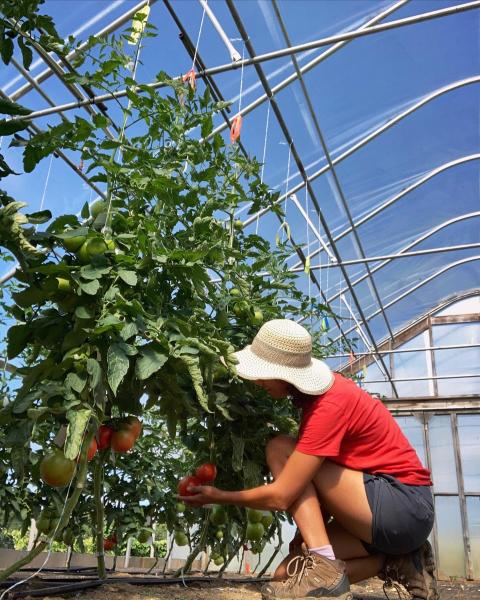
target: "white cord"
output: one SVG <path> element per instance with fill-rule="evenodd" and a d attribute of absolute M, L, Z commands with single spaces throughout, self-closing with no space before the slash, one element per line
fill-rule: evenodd
<path fill-rule="evenodd" d="M 270 107 L 271 103 L 269 99 L 267 110 L 266 123 L 265 130 L 264 143 L 262 160 L 261 177 L 261 183 L 263 183 L 265 165 L 266 157 L 267 142 L 269 125 L 270 111 Z M 258 234 L 259 224 L 259 220 L 260 216 L 257 212 L 256 227 L 255 233 Z"/>
<path fill-rule="evenodd" d="M 245 45 L 243 43 L 242 54 L 241 77 L 240 78 L 240 87 L 238 105 L 238 115 L 240 115 L 242 98 L 243 90 L 244 65 Z"/>
<path fill-rule="evenodd" d="M 195 67 L 195 63 L 197 55 L 198 49 L 204 21 L 206 10 L 205 5 L 204 7 L 200 25 L 196 43 L 194 55 L 192 63 L 192 69 L 196 68 Z M 204 3 L 207 4 L 207 1 Z"/>
<path fill-rule="evenodd" d="M 41 199 L 39 211 L 42 211 L 46 194 L 47 187 L 49 182 L 50 175 L 52 164 L 54 154 L 51 154 L 50 159 L 49 165 L 46 177 L 43 191 Z"/>
<path fill-rule="evenodd" d="M 285 190 L 284 213 L 284 219 L 283 223 L 285 223 L 287 218 L 288 188 L 290 176 L 291 151 L 291 142 L 289 145 L 289 149 L 287 167 L 287 173 Z M 285 233 L 284 228 L 282 228 L 282 242 L 284 241 L 284 237 Z"/>
<path fill-rule="evenodd" d="M 311 327 L 312 325 L 312 321 L 313 315 L 312 315 L 311 290 L 311 283 L 310 268 L 307 274 L 308 280 L 308 296 L 309 300 L 310 322 Z M 307 255 L 306 253 L 308 263 L 310 263 L 310 241 L 309 224 L 306 220 L 306 227 L 307 249 Z M 306 181 L 305 184 L 305 211 L 308 217 L 309 213 L 309 207 L 308 186 Z"/>

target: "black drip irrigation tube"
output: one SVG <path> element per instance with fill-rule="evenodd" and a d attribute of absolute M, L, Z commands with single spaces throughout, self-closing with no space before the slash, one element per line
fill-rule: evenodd
<path fill-rule="evenodd" d="M 41 579 L 50 585 L 43 587 L 39 587 L 39 581 L 36 579 L 35 589 L 13 590 L 5 597 L 9 600 L 13 600 L 18 598 L 52 596 L 78 591 L 82 591 L 90 588 L 99 587 L 105 584 L 120 583 L 135 585 L 146 585 L 150 586 L 180 584 L 180 583 L 185 585 L 199 583 L 213 583 L 217 585 L 221 582 L 233 584 L 238 584 L 265 583 L 271 578 L 223 578 L 220 580 L 216 577 L 199 577 L 171 578 L 149 577 L 110 577 L 104 580 L 99 579 L 91 580 L 82 579 L 75 581 L 72 577 L 66 584 L 64 579 Z M 20 580 L 9 580 L 1 583 L 1 587 L 8 587 Z"/>

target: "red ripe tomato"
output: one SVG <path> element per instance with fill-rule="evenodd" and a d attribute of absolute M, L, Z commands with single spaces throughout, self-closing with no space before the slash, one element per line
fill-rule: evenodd
<path fill-rule="evenodd" d="M 66 458 L 62 450 L 56 448 L 54 451 L 46 455 L 42 460 L 40 464 L 40 474 L 43 481 L 47 484 L 53 487 L 64 487 L 69 484 L 73 476 L 75 469 L 75 461 Z"/>
<path fill-rule="evenodd" d="M 129 416 L 122 420 L 120 426 L 123 429 L 128 429 L 134 435 L 136 440 L 140 436 L 142 429 L 142 422 L 137 417 L 133 416 Z"/>
<path fill-rule="evenodd" d="M 115 546 L 117 542 L 116 541 L 116 537 L 115 540 L 112 536 L 112 538 L 106 538 L 104 541 L 104 550 L 108 551 L 113 549 Z"/>
<path fill-rule="evenodd" d="M 214 481 L 217 475 L 217 468 L 215 464 L 211 463 L 204 463 L 195 470 L 195 476 L 203 483 L 209 483 Z"/>
<path fill-rule="evenodd" d="M 114 430 L 110 427 L 103 425 L 100 427 L 97 435 L 98 439 L 98 450 L 102 450 L 110 447 L 111 440 Z"/>
<path fill-rule="evenodd" d="M 111 448 L 116 452 L 121 453 L 125 453 L 129 451 L 134 445 L 135 441 L 135 437 L 131 431 L 123 429 L 114 432 L 111 438 Z"/>
<path fill-rule="evenodd" d="M 195 492 L 189 491 L 190 486 L 198 486 L 203 484 L 198 477 L 194 476 L 186 476 L 180 480 L 177 487 L 178 493 L 181 496 L 190 496 L 195 495 Z"/>
<path fill-rule="evenodd" d="M 87 454 L 87 461 L 91 461 L 94 457 L 97 451 L 98 446 L 95 438 L 93 438 L 88 449 Z M 77 464 L 80 460 L 80 454 L 76 458 Z"/>

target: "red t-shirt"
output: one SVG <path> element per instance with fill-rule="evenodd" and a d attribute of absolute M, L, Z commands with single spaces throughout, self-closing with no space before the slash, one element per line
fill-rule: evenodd
<path fill-rule="evenodd" d="M 335 382 L 329 390 L 311 400 L 301 401 L 299 404 L 303 410 L 296 450 L 305 454 L 323 456 L 348 468 L 372 474 L 389 474 L 403 483 L 413 485 L 431 485 L 430 472 L 423 467 L 415 451 L 388 410 L 381 401 L 372 397 L 352 381 L 335 372 Z"/>

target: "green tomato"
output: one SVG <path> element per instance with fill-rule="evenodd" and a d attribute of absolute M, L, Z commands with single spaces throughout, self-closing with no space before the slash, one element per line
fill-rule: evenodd
<path fill-rule="evenodd" d="M 72 252 L 76 252 L 83 244 L 86 240 L 86 236 L 82 235 L 78 235 L 80 236 L 75 236 L 66 238 L 61 241 L 63 245 L 68 251 Z"/>
<path fill-rule="evenodd" d="M 186 505 L 182 502 L 178 502 L 176 505 L 176 512 L 179 513 L 184 513 L 186 509 Z"/>
<path fill-rule="evenodd" d="M 186 534 L 184 532 L 180 531 L 176 531 L 174 537 L 175 543 L 179 546 L 186 546 L 188 543 L 188 538 Z"/>
<path fill-rule="evenodd" d="M 106 212 L 108 208 L 108 206 L 106 202 L 101 200 L 96 200 L 90 207 L 90 212 L 91 216 L 95 219 L 96 218 L 102 213 Z"/>
<path fill-rule="evenodd" d="M 105 241 L 106 245 L 108 250 L 110 251 L 114 251 L 116 247 L 114 242 L 112 239 L 108 239 L 106 240 Z"/>
<path fill-rule="evenodd" d="M 82 264 L 86 264 L 90 263 L 92 258 L 97 255 L 103 254 L 108 249 L 107 245 L 103 239 L 99 238 L 88 238 L 78 251 L 77 256 Z"/>
<path fill-rule="evenodd" d="M 258 510 L 249 508 L 248 510 L 247 508 L 247 516 L 249 523 L 260 523 L 264 515 L 263 511 Z"/>
<path fill-rule="evenodd" d="M 36 525 L 37 529 L 40 533 L 47 533 L 50 531 L 51 525 L 51 520 L 48 516 L 48 515 L 43 512 L 40 515 L 39 519 L 36 521 Z"/>
<path fill-rule="evenodd" d="M 147 529 L 142 529 L 138 535 L 137 538 L 138 541 L 143 544 L 147 543 L 151 535 L 151 532 Z"/>
<path fill-rule="evenodd" d="M 240 290 L 237 288 L 231 288 L 230 291 L 230 295 L 236 297 L 238 297 L 242 295 Z"/>
<path fill-rule="evenodd" d="M 224 558 L 221 556 L 217 556 L 217 557 L 213 559 L 214 564 L 217 566 L 221 566 L 224 562 Z"/>
<path fill-rule="evenodd" d="M 74 541 L 74 535 L 72 530 L 68 528 L 63 531 L 62 537 L 62 541 L 68 546 L 72 546 Z"/>
<path fill-rule="evenodd" d="M 218 540 L 222 540 L 224 536 L 224 534 L 222 530 L 220 528 L 218 531 L 217 529 L 215 536 Z"/>
<path fill-rule="evenodd" d="M 56 449 L 44 456 L 40 464 L 40 476 L 45 483 L 53 487 L 57 487 L 61 488 L 66 486 L 72 479 L 75 469 L 75 461 L 66 458 L 62 450 Z"/>
<path fill-rule="evenodd" d="M 236 219 L 234 222 L 234 230 L 235 228 L 238 232 L 239 231 L 243 230 L 244 226 L 243 221 L 239 219 Z"/>
<path fill-rule="evenodd" d="M 224 507 L 220 505 L 216 505 L 212 510 L 210 517 L 210 522 L 214 525 L 219 526 L 225 524 L 227 519 L 227 515 Z"/>
<path fill-rule="evenodd" d="M 263 313 L 261 310 L 257 309 L 256 311 L 255 309 L 253 316 L 251 316 L 251 321 L 253 325 L 260 325 L 263 323 L 264 317 Z"/>
<path fill-rule="evenodd" d="M 243 316 L 247 314 L 249 310 L 249 306 L 247 302 L 243 300 L 238 302 L 234 305 L 233 310 L 236 316 L 239 317 Z"/>
<path fill-rule="evenodd" d="M 261 540 L 264 535 L 265 531 L 263 526 L 260 522 L 254 523 L 249 522 L 247 526 L 246 533 L 246 538 L 251 541 L 257 541 Z"/>
<path fill-rule="evenodd" d="M 57 288 L 59 292 L 67 293 L 71 291 L 71 285 L 70 280 L 60 277 L 56 277 L 58 284 Z"/>
<path fill-rule="evenodd" d="M 274 518 L 272 514 L 268 512 L 269 513 L 265 513 L 262 517 L 261 522 L 265 529 L 266 530 L 271 526 L 274 520 Z"/>

